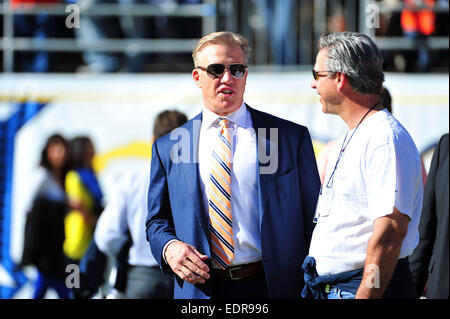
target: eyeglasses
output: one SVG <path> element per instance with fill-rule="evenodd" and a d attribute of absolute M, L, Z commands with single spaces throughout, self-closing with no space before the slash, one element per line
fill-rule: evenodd
<path fill-rule="evenodd" d="M 195 69 L 200 69 L 217 78 L 222 76 L 226 69 L 228 69 L 233 77 L 239 79 L 243 78 L 245 74 L 247 67 L 247 65 L 241 64 L 231 64 L 227 66 L 223 64 L 211 64 L 206 68 L 199 66 L 195 67 Z"/>
<path fill-rule="evenodd" d="M 316 80 L 318 80 L 320 76 L 324 76 L 326 75 L 321 75 L 318 73 L 325 73 L 323 72 L 330 73 L 334 73 L 330 71 L 316 71 L 313 69 L 312 68 L 312 73 L 314 80 L 318 81 Z"/>

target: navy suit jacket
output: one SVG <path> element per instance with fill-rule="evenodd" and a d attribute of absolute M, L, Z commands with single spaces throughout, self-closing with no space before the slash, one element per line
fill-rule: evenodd
<path fill-rule="evenodd" d="M 260 170 L 258 177 L 259 221 L 261 236 L 262 260 L 269 292 L 271 298 L 300 298 L 300 293 L 304 284 L 301 265 L 308 252 L 313 229 L 313 219 L 320 186 L 320 182 L 310 135 L 306 127 L 276 117 L 248 107 L 257 137 L 259 166 Z M 182 126 L 186 134 L 180 140 L 171 140 L 169 135 L 165 135 L 153 143 L 148 204 L 148 215 L 146 223 L 147 238 L 150 244 L 152 252 L 164 272 L 172 272 L 162 257 L 163 248 L 170 239 L 178 239 L 193 246 L 201 253 L 210 256 L 208 215 L 203 206 L 198 165 L 196 158 L 199 133 L 201 125 L 201 113 Z M 176 277 L 174 297 L 200 299 L 211 297 L 213 274 L 211 278 L 204 284 L 192 285 Z M 265 157 L 269 152 L 271 146 L 275 148 L 269 162 Z M 171 159 L 171 153 L 185 159 L 183 161 Z M 187 146 L 181 143 L 190 140 Z M 207 262 L 211 269 L 210 258 Z"/>

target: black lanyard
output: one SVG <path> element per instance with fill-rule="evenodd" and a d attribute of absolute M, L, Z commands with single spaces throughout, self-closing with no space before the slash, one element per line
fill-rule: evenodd
<path fill-rule="evenodd" d="M 345 136 L 335 165 L 332 173 L 326 185 L 327 188 L 331 188 L 333 185 L 335 172 L 343 154 L 349 143 L 359 126 L 367 115 L 378 105 L 381 103 L 379 102 L 378 102 L 370 108 L 361 119 L 352 133 L 346 144 L 345 143 L 347 138 L 348 132 L 348 130 Z M 322 187 L 320 192 L 321 194 L 322 192 Z"/>

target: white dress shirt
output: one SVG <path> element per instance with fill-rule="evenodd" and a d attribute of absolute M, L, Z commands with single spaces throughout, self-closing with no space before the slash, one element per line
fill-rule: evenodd
<path fill-rule="evenodd" d="M 121 178 L 108 203 L 101 215 L 96 226 L 94 237 L 96 243 L 99 249 L 103 252 L 113 256 L 117 254 L 117 250 L 128 238 L 127 231 L 129 230 L 132 240 L 132 244 L 129 251 L 128 264 L 135 266 L 157 266 L 157 263 L 151 252 L 149 244 L 146 238 L 146 229 L 145 225 L 147 214 L 147 200 L 149 180 L 149 170 L 147 169 L 141 172 L 127 173 Z"/>
<path fill-rule="evenodd" d="M 257 143 L 256 133 L 253 127 L 250 113 L 243 102 L 240 109 L 224 117 L 231 121 L 231 134 L 233 151 L 231 182 L 231 206 L 235 257 L 230 265 L 237 265 L 255 262 L 262 259 L 259 221 L 258 188 L 257 174 L 258 170 Z M 220 116 L 203 107 L 202 122 L 199 137 L 199 149 L 198 153 L 200 178 L 205 212 L 209 212 L 210 168 L 212 157 L 212 152 L 220 130 L 217 120 Z"/>

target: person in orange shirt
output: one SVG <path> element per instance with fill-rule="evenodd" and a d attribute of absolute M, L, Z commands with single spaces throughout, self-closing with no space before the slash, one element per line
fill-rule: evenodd
<path fill-rule="evenodd" d="M 401 14 L 401 26 L 405 35 L 413 40 L 418 50 L 418 63 L 419 71 L 427 71 L 429 67 L 429 54 L 426 39 L 435 32 L 435 24 L 436 16 L 433 10 L 435 0 L 423 0 L 419 1 L 415 0 L 404 0 L 404 4 L 405 6 Z"/>

